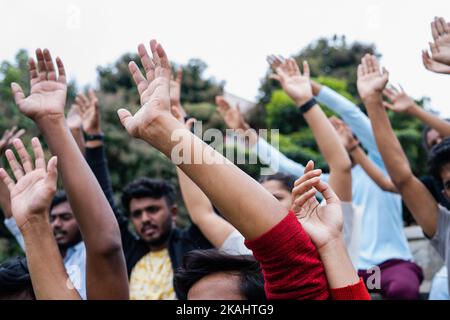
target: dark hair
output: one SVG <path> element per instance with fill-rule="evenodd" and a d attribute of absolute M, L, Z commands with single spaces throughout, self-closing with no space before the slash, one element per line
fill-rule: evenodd
<path fill-rule="evenodd" d="M 235 274 L 240 277 L 240 292 L 249 300 L 266 300 L 264 288 L 264 278 L 259 263 L 250 255 L 231 255 L 215 249 L 210 249 L 206 250 L 197 250 L 191 251 L 184 256 L 183 263 L 181 267 L 176 271 L 174 279 L 174 284 L 176 291 L 180 293 L 181 299 L 186 299 L 189 291 L 195 283 L 204 277 L 212 274 L 221 272 L 226 273 Z"/>
<path fill-rule="evenodd" d="M 450 137 L 445 139 L 439 144 L 435 145 L 430 151 L 428 161 L 429 173 L 439 181 L 441 181 L 441 171 L 443 166 L 450 163 Z"/>
<path fill-rule="evenodd" d="M 50 210 L 51 210 L 56 206 L 60 204 L 68 201 L 67 195 L 64 190 L 58 190 L 54 197 L 53 198 L 50 206 Z"/>
<path fill-rule="evenodd" d="M 27 265 L 26 258 L 22 257 L 17 257 L 17 258 L 9 260 L 0 264 L 0 295 L 2 298 L 9 297 L 13 297 L 23 292 L 28 291 L 34 297 L 31 280 L 29 272 Z"/>
<path fill-rule="evenodd" d="M 122 205 L 126 213 L 129 214 L 129 206 L 132 199 L 147 198 L 159 199 L 164 197 L 168 206 L 174 205 L 175 201 L 175 190 L 173 186 L 166 181 L 157 179 L 152 179 L 145 177 L 141 177 L 130 183 L 123 189 L 122 198 L 121 196 Z"/>
<path fill-rule="evenodd" d="M 278 181 L 285 187 L 287 191 L 291 192 L 294 187 L 294 184 L 296 180 L 296 178 L 292 175 L 284 173 L 278 172 L 278 173 L 271 175 L 265 176 L 261 176 L 259 180 L 259 183 L 264 183 L 268 181 Z"/>

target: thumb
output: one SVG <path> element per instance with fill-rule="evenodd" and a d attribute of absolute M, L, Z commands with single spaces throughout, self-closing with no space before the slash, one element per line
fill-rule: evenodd
<path fill-rule="evenodd" d="M 57 156 L 53 156 L 49 161 L 47 165 L 47 175 L 46 180 L 52 187 L 54 186 L 56 190 L 58 173 L 57 170 Z"/>
<path fill-rule="evenodd" d="M 133 117 L 131 113 L 126 109 L 122 108 L 117 111 L 118 116 L 123 126 L 127 131 L 129 134 L 133 135 L 134 128 L 133 127 L 132 123 Z"/>
<path fill-rule="evenodd" d="M 25 95 L 21 86 L 14 82 L 12 82 L 11 85 L 12 93 L 16 104 L 19 108 L 20 111 L 20 106 L 24 99 L 25 99 Z"/>
<path fill-rule="evenodd" d="M 305 174 L 313 170 L 314 168 L 314 161 L 310 160 L 309 160 L 305 168 L 304 173 Z"/>

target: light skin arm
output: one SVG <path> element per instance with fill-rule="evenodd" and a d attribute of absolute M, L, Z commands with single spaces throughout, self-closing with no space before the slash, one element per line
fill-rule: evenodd
<path fill-rule="evenodd" d="M 293 210 L 296 214 L 304 228 L 311 238 L 319 253 L 321 259 L 324 265 L 327 278 L 329 284 L 332 289 L 342 288 L 359 283 L 359 278 L 350 258 L 344 241 L 342 232 L 343 228 L 343 217 L 339 199 L 330 186 L 321 180 L 321 170 L 314 170 L 314 163 L 310 160 L 305 169 L 305 174 L 295 182 L 295 186 L 292 193 L 294 199 Z M 315 197 L 316 192 L 321 192 L 327 204 L 321 207 Z"/>
<path fill-rule="evenodd" d="M 431 57 L 427 50 L 422 50 L 422 58 L 425 68 L 432 72 L 444 74 L 450 74 L 450 24 L 446 22 L 444 18 L 440 17 L 435 17 L 434 21 L 431 24 L 431 31 L 433 38 L 434 42 L 430 42 L 429 45 L 431 53 Z"/>
<path fill-rule="evenodd" d="M 321 152 L 328 164 L 330 169 L 330 176 L 329 181 L 330 185 L 336 192 L 341 200 L 347 202 L 352 200 L 351 162 L 347 153 L 336 131 L 318 104 L 302 115 L 311 129 Z M 286 93 L 293 99 L 299 107 L 314 97 L 311 85 L 309 67 L 306 61 L 303 64 L 303 75 L 294 59 L 290 58 L 284 60 L 281 64 L 275 67 L 276 73 L 272 78 L 278 80 Z"/>
<path fill-rule="evenodd" d="M 103 134 L 101 127 L 101 119 L 100 108 L 98 99 L 93 90 L 88 90 L 88 97 L 81 93 L 76 96 L 76 101 L 80 106 L 80 110 L 82 122 L 82 128 L 85 133 L 89 135 L 99 135 Z M 103 145 L 103 140 L 92 140 L 86 142 L 86 148 L 94 148 L 99 147 Z"/>
<path fill-rule="evenodd" d="M 83 132 L 81 127 L 82 123 L 81 115 L 80 110 L 80 106 L 76 103 L 71 106 L 71 107 L 67 115 L 67 124 L 73 137 L 75 140 L 83 155 L 85 154 L 85 146 L 86 148 Z"/>
<path fill-rule="evenodd" d="M 403 88 L 400 88 L 400 91 L 395 88 L 391 86 L 383 91 L 384 96 L 388 98 L 392 103 L 384 102 L 383 101 L 383 105 L 387 108 L 395 112 L 399 112 L 407 114 L 416 118 L 435 130 L 443 137 L 450 137 L 450 123 L 444 120 L 433 114 L 428 112 L 416 104 L 412 98 L 407 95 Z"/>
<path fill-rule="evenodd" d="M 120 231 L 111 208 L 96 179 L 86 162 L 67 126 L 64 115 L 64 109 L 67 87 L 64 67 L 61 60 L 57 58 L 58 77 L 49 51 L 37 49 L 36 54 L 38 64 L 31 58 L 29 62 L 31 83 L 31 94 L 26 98 L 21 87 L 13 82 L 12 88 L 15 101 L 20 111 L 34 121 L 40 129 L 52 153 L 58 156 L 59 167 L 63 180 L 64 186 L 84 240 L 86 246 L 87 260 L 87 291 L 88 299 L 128 299 L 128 278 L 121 243 Z"/>
<path fill-rule="evenodd" d="M 386 70 L 381 71 L 376 57 L 367 54 L 362 60 L 361 64 L 358 68 L 358 90 L 362 100 L 366 106 L 373 128 L 378 147 L 382 156 L 384 162 L 392 181 L 402 196 L 404 202 L 426 234 L 431 237 L 435 234 L 438 217 L 438 204 L 424 185 L 413 174 L 407 158 L 398 140 L 393 131 L 388 117 L 384 108 L 381 94 L 388 81 L 388 74 Z"/>
<path fill-rule="evenodd" d="M 169 86 L 171 74 L 169 61 L 161 45 L 152 39 L 150 45 L 153 55 L 151 60 L 144 46 L 140 45 L 138 49 L 146 72 L 146 77 L 143 76 L 135 63 L 130 62 L 130 70 L 137 85 L 141 98 L 141 107 L 134 116 L 127 109 L 120 109 L 118 113 L 120 120 L 130 135 L 145 140 L 176 163 L 177 159 L 171 158 L 172 150 L 179 146 L 179 140 L 184 143 L 184 152 L 194 151 L 202 164 L 193 164 L 194 160 L 177 164 L 179 168 L 198 186 L 225 217 L 233 225 L 241 232 L 246 239 L 251 240 L 256 238 L 276 225 L 287 215 L 287 211 L 270 193 L 221 155 L 195 136 L 173 117 L 170 110 Z M 217 183 L 217 177 L 220 177 L 220 183 Z"/>
<path fill-rule="evenodd" d="M 11 201 L 12 213 L 25 240 L 27 262 L 36 299 L 80 300 L 80 296 L 72 284 L 67 274 L 48 219 L 48 209 L 56 191 L 57 177 L 57 160 L 54 156 L 46 166 L 43 151 L 38 139 L 33 137 L 32 144 L 36 160 L 34 165 L 31 158 L 20 140 L 15 140 L 14 145 L 21 160 L 20 165 L 13 152 L 9 149 L 6 155 L 11 168 L 15 175 L 16 182 L 10 177 L 4 169 L 0 169 L 0 177 L 11 193 Z"/>

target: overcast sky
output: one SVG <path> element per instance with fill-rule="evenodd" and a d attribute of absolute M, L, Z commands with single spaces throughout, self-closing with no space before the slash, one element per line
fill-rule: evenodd
<path fill-rule="evenodd" d="M 58 0 L 1 0 L 0 5 L 0 29 L 2 33 L 0 59 L 12 59 L 20 47 L 30 51 L 38 47 L 49 47 L 54 55 L 62 56 L 70 77 L 75 78 L 79 85 L 93 84 L 96 79 L 96 66 L 112 63 L 125 52 L 134 52 L 138 44 L 156 38 L 163 44 L 172 61 L 182 64 L 195 57 L 203 59 L 209 66 L 207 74 L 226 81 L 226 91 L 254 101 L 257 94 L 260 81 L 267 69 L 265 58 L 269 52 L 292 56 L 318 37 L 336 34 L 346 35 L 349 41 L 356 40 L 375 43 L 383 55 L 382 64 L 390 70 L 392 82 L 401 84 L 413 97 L 430 96 L 431 106 L 441 111 L 443 116 L 450 116 L 450 77 L 431 73 L 425 70 L 421 62 L 421 51 L 431 39 L 430 22 L 436 14 L 450 19 L 450 0 L 409 1 L 405 0 L 387 1 L 359 0 L 317 0 L 313 1 L 285 0 L 270 1 L 218 0 L 129 0 L 125 1 L 87 0 L 62 1 Z"/>

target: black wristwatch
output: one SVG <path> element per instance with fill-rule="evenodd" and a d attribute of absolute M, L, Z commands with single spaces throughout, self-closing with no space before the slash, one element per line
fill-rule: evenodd
<path fill-rule="evenodd" d="M 95 134 L 91 135 L 86 133 L 84 135 L 85 140 L 88 141 L 103 141 L 104 139 L 104 135 L 103 133 L 99 134 Z"/>
<path fill-rule="evenodd" d="M 317 103 L 316 99 L 313 97 L 305 103 L 303 105 L 299 106 L 299 111 L 300 109 L 301 114 L 304 114 L 309 111 L 312 107 L 316 105 Z"/>

